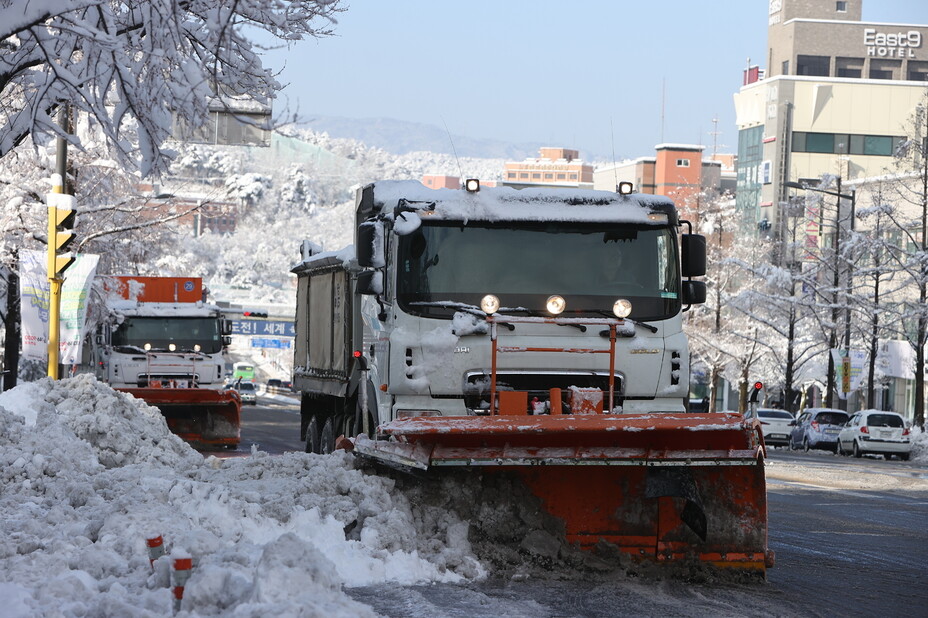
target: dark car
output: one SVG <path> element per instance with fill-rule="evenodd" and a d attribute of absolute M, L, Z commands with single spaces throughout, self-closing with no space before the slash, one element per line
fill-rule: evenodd
<path fill-rule="evenodd" d="M 276 379 L 272 378 L 273 379 L 268 379 L 266 385 L 268 390 L 274 389 L 278 389 L 282 387 L 282 382 L 280 379 Z"/>
<path fill-rule="evenodd" d="M 829 450 L 835 452 L 837 448 L 839 433 L 849 419 L 849 415 L 845 412 L 837 409 L 825 408 L 807 408 L 791 425 L 792 429 L 790 434 L 789 445 L 791 449 L 801 448 L 806 451 L 813 449 Z"/>

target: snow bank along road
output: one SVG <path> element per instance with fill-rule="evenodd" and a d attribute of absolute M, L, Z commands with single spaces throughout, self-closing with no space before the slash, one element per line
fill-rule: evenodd
<path fill-rule="evenodd" d="M 617 615 L 710 616 L 894 613 L 891 602 L 906 608 L 924 607 L 924 580 L 928 513 L 928 481 L 887 474 L 876 480 L 865 474 L 820 474 L 813 469 L 774 461 L 770 467 L 771 544 L 780 560 L 767 582 L 719 580 L 714 574 L 697 569 L 679 573 L 683 580 L 612 566 L 558 544 L 528 498 L 503 482 L 495 487 L 440 482 L 425 483 L 373 474 L 344 452 L 324 457 L 290 452 L 275 457 L 254 449 L 249 457 L 224 460 L 198 453 L 168 431 L 158 410 L 84 376 L 55 382 L 45 379 L 0 394 L 0 616 L 171 616 L 171 559 L 191 556 L 194 566 L 183 593 L 179 616 L 468 616 L 613 616 Z M 150 564 L 145 539 L 162 535 L 169 554 Z"/>

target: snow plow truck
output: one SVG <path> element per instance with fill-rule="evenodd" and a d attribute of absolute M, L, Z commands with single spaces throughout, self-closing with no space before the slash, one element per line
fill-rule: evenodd
<path fill-rule="evenodd" d="M 205 303 L 201 279 L 190 277 L 113 276 L 106 280 L 106 318 L 97 330 L 94 340 L 94 364 L 97 378 L 118 390 L 127 392 L 158 408 L 162 412 L 171 431 L 192 444 L 199 446 L 236 448 L 240 440 L 241 399 L 236 391 L 223 389 L 223 346 L 230 342 L 231 325 L 218 306 Z"/>
<path fill-rule="evenodd" d="M 763 441 L 759 423 L 734 412 L 689 413 L 689 352 L 681 316 L 691 305 L 704 302 L 706 257 L 705 237 L 684 232 L 673 202 L 665 197 L 633 193 L 628 185 L 615 192 L 570 189 L 481 187 L 470 179 L 463 190 L 430 189 L 415 181 L 380 181 L 358 189 L 354 246 L 339 252 L 323 253 L 318 245 L 304 240 L 299 261 L 293 385 L 301 394 L 301 436 L 308 452 L 327 453 L 344 444 L 358 455 L 392 467 L 427 474 L 454 467 L 513 473 L 541 502 L 548 513 L 562 521 L 566 542 L 586 550 L 607 542 L 634 559 L 661 564 L 695 560 L 725 568 L 764 573 L 774 560 L 767 546 L 767 517 Z"/>

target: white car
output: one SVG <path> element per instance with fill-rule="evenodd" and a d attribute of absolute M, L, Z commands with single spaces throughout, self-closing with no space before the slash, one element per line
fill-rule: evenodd
<path fill-rule="evenodd" d="M 838 436 L 837 453 L 846 455 L 852 453 L 856 457 L 860 457 L 864 454 L 881 454 L 887 459 L 894 454 L 904 461 L 909 459 L 912 447 L 910 432 L 902 416 L 894 412 L 867 410 L 854 414 L 840 432 Z"/>
<path fill-rule="evenodd" d="M 757 411 L 757 416 L 761 424 L 765 444 L 769 446 L 788 446 L 791 429 L 791 422 L 795 420 L 793 416 L 790 412 L 784 410 L 768 408 L 759 408 Z"/>

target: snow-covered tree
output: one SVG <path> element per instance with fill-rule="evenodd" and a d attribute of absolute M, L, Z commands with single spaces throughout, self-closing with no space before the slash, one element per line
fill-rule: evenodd
<path fill-rule="evenodd" d="M 925 347 L 928 342 L 928 90 L 917 106 L 906 127 L 907 139 L 899 148 L 895 154 L 897 181 L 883 185 L 890 194 L 886 197 L 895 207 L 886 213 L 894 229 L 893 234 L 898 240 L 897 251 L 893 253 L 898 268 L 903 271 L 917 292 L 897 305 L 899 322 L 903 327 L 901 334 L 914 348 L 915 362 L 914 422 L 920 426 L 924 424 L 925 412 L 925 378 L 926 362 Z"/>
<path fill-rule="evenodd" d="M 30 137 L 39 144 L 42 136 L 65 136 L 72 144 L 81 145 L 78 137 L 65 134 L 56 120 L 56 113 L 64 104 L 94 120 L 114 159 L 127 168 L 138 167 L 143 175 L 166 171 L 169 155 L 163 145 L 171 130 L 173 113 L 192 126 L 205 125 L 209 97 L 245 96 L 266 105 L 282 86 L 263 65 L 250 37 L 262 32 L 286 42 L 329 34 L 338 8 L 338 0 L 240 0 L 230 3 L 219 0 L 147 0 L 141 3 L 127 0 L 50 0 L 41 2 L 0 1 L 0 158 Z"/>

